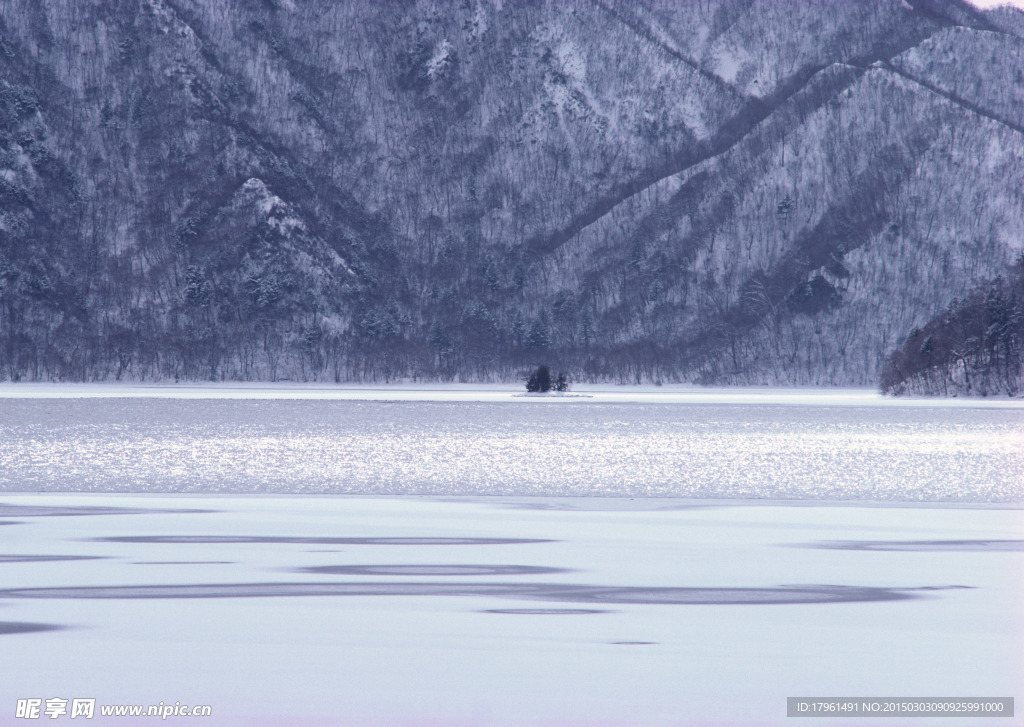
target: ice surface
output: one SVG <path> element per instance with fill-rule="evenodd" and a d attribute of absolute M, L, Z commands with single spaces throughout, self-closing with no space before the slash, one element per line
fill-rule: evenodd
<path fill-rule="evenodd" d="M 0 725 L 26 723 L 13 717 L 18 698 L 96 698 L 99 704 L 211 704 L 216 725 L 502 726 L 783 725 L 788 696 L 1021 696 L 1024 683 L 1024 549 L 1024 405 L 1019 401 L 890 400 L 865 392 L 578 387 L 578 397 L 525 397 L 509 387 L 197 387 L 0 385 L 0 637 Z"/>
<path fill-rule="evenodd" d="M 314 398 L 281 398 L 288 390 L 260 390 L 272 398 L 189 398 L 193 394 L 175 389 L 176 397 L 0 398 L 0 491 L 59 491 L 186 492 L 685 497 L 908 501 L 1024 502 L 1024 406 L 1018 401 L 946 406 L 930 400 L 899 407 L 860 392 L 785 395 L 777 392 L 688 392 L 669 395 L 630 390 L 618 401 L 614 392 L 592 391 L 592 398 L 515 398 L 512 392 L 455 391 L 460 395 L 505 397 L 500 400 L 444 400 L 450 391 L 412 393 L 442 396 L 440 401 Z M 353 396 L 378 395 L 368 389 L 351 389 Z"/>
<path fill-rule="evenodd" d="M 579 509 L 577 499 L 41 494 L 2 497 L 21 523 L 0 533 L 3 554 L 27 558 L 0 563 L 0 637 L 5 667 L 0 689 L 0 724 L 12 724 L 17 698 L 95 697 L 99 704 L 210 704 L 216 725 L 468 725 L 537 726 L 784 725 L 787 696 L 1020 696 L 1024 685 L 1024 614 L 1021 610 L 1023 552 L 1000 550 L 793 547 L 828 543 L 961 543 L 1020 540 L 1024 532 L 1024 511 L 1004 506 L 898 506 L 747 504 L 665 499 L 661 509 L 638 508 L 628 499 L 601 499 L 599 507 Z M 50 555 L 94 557 L 83 561 L 38 560 Z"/>

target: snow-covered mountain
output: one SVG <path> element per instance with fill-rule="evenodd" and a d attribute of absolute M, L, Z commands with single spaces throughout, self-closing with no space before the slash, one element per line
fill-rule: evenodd
<path fill-rule="evenodd" d="M 508 378 L 544 360 L 579 377 L 831 385 L 874 383 L 889 355 L 914 331 L 1004 275 L 1024 248 L 1024 12 L 1006 8 L 983 13 L 958 0 L 754 0 L 314 2 L 310 0 L 10 0 L 0 5 L 0 378 L 223 378 L 386 379 L 398 376 Z"/>

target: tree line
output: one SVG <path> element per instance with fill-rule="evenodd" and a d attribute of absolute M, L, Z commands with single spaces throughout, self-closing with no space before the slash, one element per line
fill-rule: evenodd
<path fill-rule="evenodd" d="M 1016 396 L 1024 390 L 1024 255 L 1020 256 L 1005 276 L 999 276 L 990 284 L 962 300 L 954 300 L 945 312 L 921 328 L 914 328 L 900 347 L 889 356 L 881 372 L 880 385 L 883 392 L 893 394 L 953 395 L 960 394 Z"/>

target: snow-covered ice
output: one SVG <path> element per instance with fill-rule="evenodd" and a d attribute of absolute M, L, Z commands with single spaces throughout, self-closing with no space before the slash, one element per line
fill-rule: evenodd
<path fill-rule="evenodd" d="M 0 407 L 4 399 L 73 399 L 116 398 L 180 399 L 311 400 L 475 402 L 505 402 L 559 404 L 591 402 L 599 403 L 700 404 L 748 404 L 827 407 L 863 407 L 951 409 L 964 408 L 1009 408 L 1024 412 L 1024 400 L 1001 397 L 969 398 L 888 397 L 872 389 L 739 387 L 705 387 L 684 384 L 652 385 L 575 384 L 569 394 L 525 395 L 523 387 L 508 384 L 400 383 L 385 385 L 355 384 L 232 382 L 175 384 L 169 383 L 22 383 L 0 382 Z"/>
<path fill-rule="evenodd" d="M 95 697 L 99 704 L 210 704 L 217 725 L 757 725 L 784 724 L 787 696 L 1020 696 L 1022 688 L 1024 513 L 1011 507 L 917 507 L 581 498 L 358 498 L 352 497 L 12 494 L 3 496 L 3 549 L 0 620 L 61 629 L 1 635 L 5 669 L 0 695 L 0 724 L 10 724 L 16 698 Z M 897 540 L 913 548 L 885 547 Z"/>
<path fill-rule="evenodd" d="M 782 725 L 788 696 L 1020 697 L 1024 683 L 1024 458 L 1021 401 L 885 400 L 870 392 L 789 392 L 656 387 L 576 387 L 580 397 L 523 397 L 512 387 L 140 386 L 2 386 L 0 395 L 0 725 L 26 723 L 13 717 L 19 698 L 95 698 L 100 705 L 175 703 L 212 706 L 214 725 L 521 726 Z"/>

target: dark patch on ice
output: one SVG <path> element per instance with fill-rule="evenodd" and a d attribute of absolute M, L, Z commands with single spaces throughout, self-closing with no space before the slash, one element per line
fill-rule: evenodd
<path fill-rule="evenodd" d="M 583 615 L 609 613 L 614 613 L 614 611 L 598 609 L 573 609 L 567 608 L 563 609 L 553 608 L 550 609 L 525 608 L 521 609 L 488 609 L 480 611 L 480 613 L 502 614 L 523 615 Z"/>
<path fill-rule="evenodd" d="M 458 565 L 440 564 L 438 565 L 335 565 L 307 567 L 296 569 L 296 572 L 304 572 L 322 574 L 387 576 L 495 576 L 547 574 L 568 572 L 567 569 L 548 567 L 513 565 Z"/>
<path fill-rule="evenodd" d="M 627 646 L 650 645 L 656 645 L 660 642 L 640 641 L 616 641 L 614 642 L 609 642 L 610 645 L 623 645 Z"/>
<path fill-rule="evenodd" d="M 734 604 L 800 604 L 858 602 L 902 600 L 916 597 L 899 589 L 829 585 L 796 585 L 768 588 L 732 588 L 634 587 L 564 586 L 561 593 L 539 594 L 535 597 L 546 599 L 629 604 L 695 604 L 721 605 Z"/>
<path fill-rule="evenodd" d="M 35 588 L 0 590 L 0 598 L 81 599 L 144 599 L 345 596 L 444 596 L 475 596 L 572 603 L 673 605 L 743 605 L 847 603 L 904 600 L 919 597 L 905 589 L 827 585 L 787 586 L 763 588 L 613 587 L 587 585 L 511 583 L 507 584 L 398 582 L 388 583 L 289 583 L 252 583 L 68 587 L 58 588 Z"/>
<path fill-rule="evenodd" d="M 801 544 L 797 547 L 843 550 L 925 552 L 977 552 L 981 551 L 1002 552 L 1024 551 L 1024 540 L 935 540 L 931 541 L 826 541 L 815 543 Z"/>
<path fill-rule="evenodd" d="M 50 624 L 15 622 L 4 622 L 0 621 L 0 635 L 18 634 L 61 630 L 66 628 L 60 625 Z"/>
<path fill-rule="evenodd" d="M 0 526 L 6 525 L 10 525 L 23 524 L 23 522 L 19 521 L 0 521 Z"/>
<path fill-rule="evenodd" d="M 720 508 L 723 503 L 667 497 L 631 497 L 581 496 L 526 497 L 518 498 L 513 496 L 499 497 L 455 496 L 453 497 L 433 497 L 431 501 L 444 503 L 478 505 L 482 504 L 507 509 L 534 511 L 625 512 L 670 511 Z"/>
<path fill-rule="evenodd" d="M 714 505 L 683 503 L 668 503 L 658 502 L 656 498 L 642 498 L 635 500 L 620 500 L 600 498 L 582 497 L 572 500 L 549 502 L 512 502 L 496 503 L 501 507 L 511 509 L 533 511 L 596 512 L 657 512 L 708 509 L 715 509 Z"/>
<path fill-rule="evenodd" d="M 71 555 L 6 555 L 0 554 L 0 563 L 42 562 L 49 561 L 71 561 L 84 560 L 105 559 L 107 556 Z"/>
<path fill-rule="evenodd" d="M 137 560 L 131 565 L 232 565 L 235 563 L 230 560 Z"/>
<path fill-rule="evenodd" d="M 122 536 L 95 538 L 90 540 L 97 542 L 180 544 L 307 544 L 340 545 L 492 545 L 546 543 L 556 541 L 543 539 L 455 537 L 300 537 L 258 536 L 168 535 L 166 536 Z"/>
<path fill-rule="evenodd" d="M 950 590 L 963 589 L 973 589 L 977 586 L 957 585 L 950 585 L 946 586 L 927 586 L 914 588 L 905 590 L 928 591 Z"/>
<path fill-rule="evenodd" d="M 91 506 L 65 506 L 59 507 L 7 504 L 0 503 L 0 516 L 39 517 L 53 517 L 99 515 L 159 514 L 195 514 L 214 513 L 219 511 L 203 509 L 173 509 L 127 508 Z"/>

